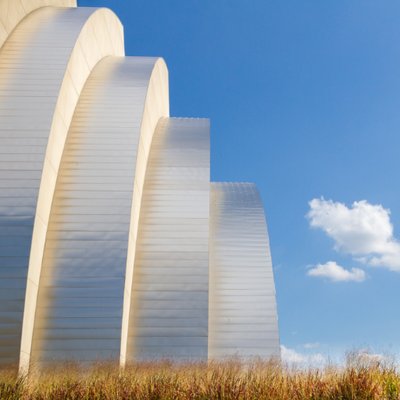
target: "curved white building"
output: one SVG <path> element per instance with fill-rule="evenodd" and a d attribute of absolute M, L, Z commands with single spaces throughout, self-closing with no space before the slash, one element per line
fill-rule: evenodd
<path fill-rule="evenodd" d="M 18 365 L 24 371 L 32 364 L 43 365 L 63 361 L 91 362 L 117 360 L 123 365 L 129 361 L 166 358 L 191 361 L 233 357 L 280 357 L 274 283 L 267 232 L 262 204 L 255 185 L 246 183 L 210 183 L 209 120 L 173 118 L 169 115 L 168 70 L 162 58 L 124 57 L 123 28 L 117 17 L 108 9 L 78 8 L 73 0 L 0 0 L 0 366 Z"/>

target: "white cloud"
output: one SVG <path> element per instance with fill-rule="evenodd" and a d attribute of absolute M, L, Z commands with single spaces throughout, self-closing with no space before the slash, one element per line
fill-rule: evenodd
<path fill-rule="evenodd" d="M 305 362 L 305 356 L 299 353 L 292 349 L 288 348 L 283 345 L 281 345 L 281 356 L 283 361 L 290 364 L 296 363 L 296 364 Z"/>
<path fill-rule="evenodd" d="M 317 264 L 316 266 L 309 270 L 307 274 L 314 277 L 324 277 L 329 279 L 334 282 L 347 282 L 352 281 L 357 282 L 361 282 L 365 280 L 366 276 L 365 272 L 361 269 L 357 268 L 351 268 L 351 270 L 347 270 L 333 261 L 330 261 L 324 264 Z"/>
<path fill-rule="evenodd" d="M 378 353 L 374 353 L 367 349 L 361 349 L 347 353 L 346 358 L 346 364 L 349 366 L 369 366 L 383 364 L 394 364 L 394 357 Z"/>
<path fill-rule="evenodd" d="M 310 209 L 307 215 L 311 227 L 322 229 L 326 234 L 334 240 L 336 250 L 351 255 L 357 260 L 371 266 L 377 266 L 386 267 L 392 270 L 400 271 L 400 243 L 393 237 L 393 226 L 390 220 L 390 210 L 386 209 L 381 205 L 373 205 L 364 200 L 353 203 L 349 209 L 345 204 L 335 201 L 322 199 L 314 199 L 309 202 Z"/>
<path fill-rule="evenodd" d="M 290 366 L 301 367 L 321 367 L 326 364 L 327 361 L 325 356 L 320 353 L 306 354 L 300 353 L 281 344 L 281 353 L 282 361 Z"/>

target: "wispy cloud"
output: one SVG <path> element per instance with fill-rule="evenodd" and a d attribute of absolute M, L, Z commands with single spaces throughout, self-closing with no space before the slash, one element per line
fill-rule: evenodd
<path fill-rule="evenodd" d="M 333 261 L 330 261 L 324 264 L 318 264 L 312 268 L 308 270 L 307 275 L 314 277 L 321 277 L 326 278 L 334 282 L 351 282 L 349 281 L 357 282 L 361 282 L 365 280 L 366 276 L 365 272 L 361 269 L 357 268 L 352 268 L 348 270 Z"/>
<path fill-rule="evenodd" d="M 393 226 L 390 219 L 390 210 L 386 209 L 381 205 L 373 205 L 364 200 L 355 202 L 349 207 L 342 203 L 322 198 L 318 199 L 314 199 L 309 202 L 310 209 L 307 215 L 311 227 L 322 229 L 328 236 L 334 240 L 334 246 L 337 251 L 351 255 L 354 259 L 367 265 L 383 267 L 400 272 L 400 244 L 393 235 Z"/>
<path fill-rule="evenodd" d="M 395 361 L 395 357 L 393 356 L 377 353 L 372 352 L 368 349 L 360 349 L 347 353 L 346 358 L 346 364 L 349 366 L 368 366 L 382 364 L 393 364 L 394 366 Z"/>
<path fill-rule="evenodd" d="M 318 342 L 314 342 L 312 343 L 307 343 L 303 344 L 303 347 L 306 349 L 314 349 L 320 347 L 320 343 Z"/>
<path fill-rule="evenodd" d="M 281 345 L 281 353 L 282 361 L 286 363 L 291 366 L 300 367 L 317 367 L 315 368 L 321 367 L 325 365 L 327 361 L 326 357 L 320 353 L 306 354 L 298 352 L 283 345 Z"/>

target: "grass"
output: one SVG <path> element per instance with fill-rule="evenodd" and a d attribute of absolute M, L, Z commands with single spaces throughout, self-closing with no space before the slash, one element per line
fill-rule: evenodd
<path fill-rule="evenodd" d="M 256 362 L 245 365 L 235 361 L 221 363 L 201 364 L 174 364 L 169 362 L 143 363 L 129 366 L 123 372 L 113 365 L 97 365 L 88 370 L 82 370 L 75 366 L 60 367 L 29 378 L 18 378 L 12 370 L 0 372 L 0 399 L 24 399 L 28 400 L 63 399 L 108 399 L 112 400 L 125 399 L 173 400 L 188 399 L 198 400 L 213 399 L 257 400 L 261 399 L 298 400 L 302 399 L 315 400 L 348 400 L 352 399 L 369 400 L 391 400 L 400 399 L 400 375 L 393 366 L 382 365 L 378 363 L 363 365 L 350 364 L 346 367 L 329 367 L 319 370 L 307 370 L 293 369 L 274 363 Z"/>

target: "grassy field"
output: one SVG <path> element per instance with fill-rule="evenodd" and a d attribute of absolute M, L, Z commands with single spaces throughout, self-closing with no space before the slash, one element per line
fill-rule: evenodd
<path fill-rule="evenodd" d="M 0 372 L 0 399 L 111 399 L 229 399 L 280 399 L 284 400 L 317 399 L 343 400 L 352 399 L 400 399 L 400 375 L 395 368 L 377 363 L 373 365 L 352 365 L 345 367 L 328 367 L 322 370 L 296 370 L 271 363 L 254 363 L 244 366 L 237 362 L 231 361 L 226 363 L 204 364 L 192 364 L 178 365 L 166 362 L 132 365 L 123 372 L 110 365 L 100 365 L 84 371 L 72 366 L 55 369 L 42 375 L 25 379 L 16 378 L 14 373 L 10 371 Z"/>

